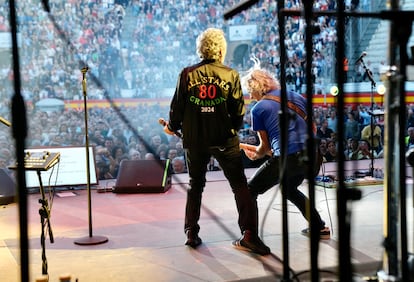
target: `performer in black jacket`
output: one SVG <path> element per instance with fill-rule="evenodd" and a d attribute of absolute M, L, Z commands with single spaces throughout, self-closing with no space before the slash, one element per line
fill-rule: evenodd
<path fill-rule="evenodd" d="M 200 229 L 199 222 L 202 196 L 206 181 L 207 165 L 212 155 L 217 160 L 225 175 L 228 180 L 234 194 L 239 217 L 238 221 L 242 234 L 240 239 L 242 246 L 250 251 L 263 255 L 269 254 L 270 250 L 261 240 L 258 236 L 257 223 L 257 215 L 247 185 L 247 181 L 244 171 L 239 143 L 238 131 L 242 125 L 245 111 L 243 94 L 241 88 L 239 73 L 223 64 L 227 49 L 227 43 L 223 31 L 219 29 L 209 28 L 202 33 L 197 39 L 197 52 L 202 61 L 197 64 L 184 68 L 179 76 L 175 92 L 170 106 L 169 121 L 164 127 L 164 131 L 169 134 L 182 131 L 183 145 L 186 150 L 188 172 L 190 179 L 190 188 L 187 194 L 184 231 L 187 237 L 185 244 L 195 248 L 202 243 L 199 234 Z"/>

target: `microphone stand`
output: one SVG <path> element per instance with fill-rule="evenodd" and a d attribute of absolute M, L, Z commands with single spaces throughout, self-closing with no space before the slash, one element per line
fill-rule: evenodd
<path fill-rule="evenodd" d="M 89 233 L 89 237 L 83 237 L 78 239 L 73 243 L 80 245 L 94 245 L 108 242 L 108 238 L 101 236 L 93 236 L 92 227 L 91 199 L 90 180 L 90 165 L 89 148 L 88 127 L 87 104 L 87 95 L 86 78 L 86 74 L 89 69 L 84 62 L 80 61 L 87 67 L 83 67 L 81 70 L 83 76 L 82 83 L 83 92 L 84 100 L 84 111 L 85 133 L 85 139 L 86 161 L 87 182 L 88 202 L 88 211 Z M 75 50 L 75 46 L 71 43 L 69 39 L 65 38 L 64 33 L 60 28 L 55 19 L 50 12 L 50 8 L 48 0 L 41 0 L 42 4 L 45 11 L 47 12 L 49 19 L 58 32 L 57 33 L 61 35 L 62 40 L 65 41 L 72 50 Z M 101 86 L 100 82 L 96 83 Z M 97 82 L 96 78 L 94 82 Z"/>
<path fill-rule="evenodd" d="M 370 162 L 371 160 L 369 171 L 371 177 L 374 177 L 374 133 L 375 129 L 374 120 L 375 119 L 374 112 L 374 90 L 376 86 L 376 83 L 372 75 L 372 74 L 371 70 L 367 67 L 363 59 L 364 58 L 360 58 L 360 61 L 362 65 L 366 75 L 370 81 L 371 83 L 371 91 L 370 95 L 371 103 L 371 107 L 369 113 L 371 117 L 370 120 L 370 132 L 371 134 L 370 139 L 371 147 L 371 151 Z"/>
<path fill-rule="evenodd" d="M 83 237 L 73 242 L 78 245 L 95 245 L 108 242 L 108 238 L 101 236 L 93 236 L 92 227 L 91 199 L 90 178 L 90 165 L 89 148 L 88 125 L 87 93 L 86 80 L 86 74 L 90 68 L 85 67 L 81 69 L 83 78 L 82 81 L 82 85 L 84 101 L 84 110 L 85 132 L 85 138 L 86 160 L 87 183 L 88 201 L 88 208 L 89 230 L 89 237 Z"/>

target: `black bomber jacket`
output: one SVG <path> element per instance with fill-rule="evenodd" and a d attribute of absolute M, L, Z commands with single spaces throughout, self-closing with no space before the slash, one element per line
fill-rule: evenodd
<path fill-rule="evenodd" d="M 235 70 L 230 68 L 215 60 L 205 60 L 195 65 L 184 68 L 179 76 L 175 92 L 170 106 L 169 121 L 169 129 L 173 131 L 181 131 L 183 138 L 183 145 L 185 148 L 207 146 L 207 147 L 228 145 L 229 140 L 233 140 L 238 143 L 238 131 L 242 125 L 244 112 L 245 112 L 244 99 L 241 87 L 239 73 Z"/>

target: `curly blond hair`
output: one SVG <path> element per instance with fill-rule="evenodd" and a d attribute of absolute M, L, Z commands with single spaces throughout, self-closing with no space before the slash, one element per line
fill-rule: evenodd
<path fill-rule="evenodd" d="M 223 63 L 226 54 L 227 48 L 227 43 L 224 32 L 220 29 L 214 28 L 208 28 L 202 33 L 198 36 L 196 41 L 197 53 L 201 59 L 210 59 L 219 60 Z"/>
<path fill-rule="evenodd" d="M 249 70 L 246 73 L 241 79 L 242 86 L 250 93 L 256 92 L 264 95 L 270 91 L 280 89 L 280 84 L 278 80 L 268 71 L 260 67 L 260 61 L 255 57 L 251 58 L 255 63 L 253 67 Z"/>

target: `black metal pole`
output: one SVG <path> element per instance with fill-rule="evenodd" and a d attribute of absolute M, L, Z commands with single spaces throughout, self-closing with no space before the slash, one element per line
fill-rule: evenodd
<path fill-rule="evenodd" d="M 348 201 L 350 198 L 351 190 L 348 190 L 345 185 L 344 166 L 344 154 L 339 154 L 338 159 L 338 177 L 337 200 L 338 226 L 339 250 L 338 254 L 339 268 L 339 281 L 352 281 L 352 275 L 350 245 L 350 217 L 348 213 Z M 337 1 L 337 39 L 336 60 L 338 88 L 339 93 L 337 98 L 338 125 L 344 125 L 344 112 L 345 106 L 343 92 L 344 94 L 345 73 L 344 69 L 345 47 L 345 5 L 344 1 Z M 337 134 L 338 140 L 345 140 L 345 135 L 343 130 L 338 130 Z M 338 152 L 344 152 L 344 142 L 338 142 Z"/>
<path fill-rule="evenodd" d="M 360 60 L 363 64 L 369 78 L 370 78 L 371 82 L 371 91 L 370 95 L 371 103 L 370 116 L 371 114 L 370 120 L 371 146 L 370 167 L 370 176 L 374 178 L 374 134 L 376 126 L 375 127 L 374 102 L 374 92 L 376 85 L 376 84 L 373 78 L 372 79 L 371 71 L 367 68 L 365 66 L 362 59 Z"/>
<path fill-rule="evenodd" d="M 386 140 L 387 145 L 385 152 L 385 157 L 386 165 L 388 169 L 384 181 L 384 196 L 387 204 L 384 208 L 384 216 L 385 220 L 384 229 L 385 236 L 384 245 L 386 251 L 384 255 L 383 270 L 377 274 L 382 279 L 395 279 L 392 281 L 399 281 L 400 270 L 402 270 L 403 281 L 409 281 L 408 272 L 406 233 L 406 210 L 405 143 L 404 137 L 406 112 L 405 99 L 405 68 L 408 61 L 405 48 L 411 33 L 412 17 L 404 17 L 403 14 L 399 14 L 399 0 L 393 0 L 391 3 L 391 10 L 388 15 L 391 20 L 389 52 L 390 66 L 397 66 L 394 72 L 389 72 L 389 92 L 386 96 Z M 398 232 L 398 224 L 400 218 L 401 244 L 401 263 L 399 259 L 398 248 L 399 243 Z"/>
<path fill-rule="evenodd" d="M 399 205 L 398 204 L 398 199 L 393 200 L 395 211 L 391 211 L 393 217 L 398 217 L 398 207 L 399 207 L 400 227 L 400 238 L 401 242 L 400 246 L 401 260 L 401 275 L 402 281 L 410 281 L 408 266 L 407 225 L 406 216 L 407 212 L 406 207 L 406 199 L 407 195 L 406 190 L 406 174 L 405 141 L 406 113 L 405 94 L 406 68 L 408 64 L 407 45 L 412 32 L 412 18 L 408 18 L 396 17 L 393 22 L 393 29 L 392 27 L 393 36 L 399 44 L 399 61 L 400 77 L 398 101 L 399 106 L 398 117 L 399 133 L 398 131 L 399 140 L 398 138 L 399 167 L 398 176 L 399 184 L 395 188 L 399 187 L 400 197 Z M 394 269 L 396 275 L 394 276 L 398 277 L 398 270 L 399 266 L 397 253 L 398 248 L 396 245 L 394 261 L 389 261 L 395 264 L 391 269 Z M 396 230 L 398 225 L 397 221 L 393 221 Z M 396 231 L 394 240 L 397 242 L 398 238 Z M 393 193 L 395 198 L 396 194 L 397 193 Z"/>
<path fill-rule="evenodd" d="M 280 182 L 280 187 L 282 191 L 282 226 L 283 234 L 282 232 L 283 248 L 283 281 L 290 281 L 289 241 L 288 218 L 287 192 L 282 190 L 288 189 L 286 182 L 286 173 L 287 145 L 288 114 L 286 84 L 286 75 L 285 71 L 286 67 L 286 49 L 284 45 L 285 41 L 285 15 L 279 12 L 278 15 L 278 23 L 280 51 L 280 76 L 279 74 L 281 89 L 281 112 L 279 115 L 280 119 L 281 153 L 280 160 L 281 164 L 280 167 L 283 171 L 278 172 L 281 177 Z M 284 1 L 278 1 L 278 11 L 282 11 L 284 8 Z"/>
<path fill-rule="evenodd" d="M 20 268 L 21 280 L 22 282 L 29 281 L 29 257 L 28 252 L 29 248 L 28 237 L 28 217 L 27 200 L 26 181 L 24 163 L 25 151 L 25 140 L 27 136 L 27 129 L 26 110 L 23 98 L 20 91 L 21 87 L 20 73 L 19 58 L 17 36 L 17 26 L 15 6 L 15 0 L 10 0 L 9 3 L 11 32 L 12 40 L 12 45 L 14 85 L 14 94 L 12 100 L 12 125 L 13 135 L 15 139 L 17 168 L 17 193 L 19 212 L 20 240 Z"/>
<path fill-rule="evenodd" d="M 313 119 L 312 115 L 313 111 L 313 106 L 312 101 L 314 90 L 314 85 L 312 77 L 313 49 L 313 35 L 318 32 L 313 23 L 313 14 L 312 16 L 313 1 L 303 1 L 305 21 L 306 22 L 305 33 L 306 64 L 306 88 L 307 108 L 307 112 L 310 117 L 307 121 L 308 129 L 308 136 L 313 137 L 315 133 L 313 133 Z M 319 281 L 318 257 L 319 249 L 319 230 L 312 220 L 312 216 L 309 216 L 310 220 L 309 229 L 310 227 L 310 251 L 311 273 L 312 281 Z M 315 180 L 313 176 L 312 170 L 308 170 L 308 183 L 309 205 L 307 212 L 310 215 L 311 210 L 315 209 Z M 316 157 L 315 146 L 315 138 L 308 138 L 307 143 L 308 161 L 313 165 Z"/>
<path fill-rule="evenodd" d="M 85 67 L 81 69 L 82 75 L 82 88 L 84 104 L 84 113 L 85 135 L 85 143 L 86 163 L 87 181 L 88 203 L 88 215 L 89 237 L 93 236 L 91 205 L 91 201 L 90 178 L 90 169 L 89 160 L 90 162 L 89 149 L 88 117 L 87 98 L 87 85 L 86 74 L 88 71 L 88 67 Z"/>
<path fill-rule="evenodd" d="M 400 232 L 401 244 L 400 248 L 401 254 L 401 267 L 402 281 L 408 281 L 412 278 L 409 274 L 408 261 L 408 244 L 407 221 L 406 217 L 407 213 L 407 206 L 406 202 L 407 198 L 406 176 L 405 139 L 406 117 L 405 104 L 405 84 L 403 82 L 400 87 L 400 101 L 401 109 L 399 112 L 399 124 L 400 132 L 399 145 L 400 151 L 399 149 L 400 166 L 401 168 L 399 172 L 400 186 Z M 406 81 L 406 67 L 408 63 L 408 57 L 406 51 L 408 40 L 411 34 L 412 20 L 405 21 L 405 27 L 409 29 L 400 46 L 400 54 L 401 74 L 404 82 Z"/>

